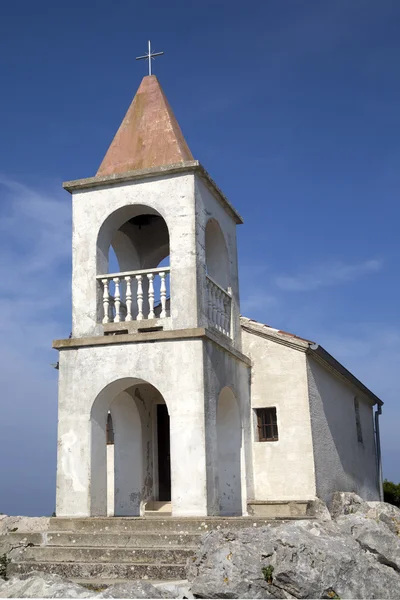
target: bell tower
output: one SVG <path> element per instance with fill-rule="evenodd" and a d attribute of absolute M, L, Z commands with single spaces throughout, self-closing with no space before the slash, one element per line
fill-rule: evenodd
<path fill-rule="evenodd" d="M 114 479 L 114 515 L 144 516 L 147 504 L 161 500 L 171 501 L 172 516 L 197 516 L 246 513 L 246 499 L 252 487 L 250 447 L 249 361 L 241 352 L 236 226 L 243 221 L 198 161 L 194 159 L 156 76 L 145 76 L 95 176 L 63 184 L 73 197 L 72 338 L 53 342 L 59 353 L 59 417 L 57 483 L 57 516 L 107 515 L 107 488 Z M 107 477 L 106 431 L 111 413 L 114 433 L 114 478 Z M 111 255 L 119 268 L 110 269 Z"/>

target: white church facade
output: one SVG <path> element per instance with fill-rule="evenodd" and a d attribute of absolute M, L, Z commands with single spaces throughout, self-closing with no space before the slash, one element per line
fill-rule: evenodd
<path fill-rule="evenodd" d="M 59 352 L 59 399 L 56 515 L 61 516 L 144 516 L 149 511 L 162 507 L 173 516 L 252 515 L 303 514 L 309 501 L 319 497 L 328 502 L 334 491 L 353 491 L 370 500 L 380 499 L 381 489 L 379 418 L 382 402 L 322 348 L 313 343 L 240 316 L 236 228 L 243 221 L 201 165 L 193 157 L 156 77 L 145 77 L 95 177 L 63 184 L 72 196 L 73 224 L 72 337 L 52 343 Z M 112 250 L 118 262 L 118 270 L 111 273 L 110 258 Z"/>

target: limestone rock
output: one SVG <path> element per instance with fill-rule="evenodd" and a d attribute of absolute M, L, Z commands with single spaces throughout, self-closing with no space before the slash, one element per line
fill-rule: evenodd
<path fill-rule="evenodd" d="M 109 586 L 106 590 L 97 596 L 97 598 L 128 598 L 132 599 L 147 598 L 156 599 L 167 598 L 171 599 L 176 597 L 168 590 L 157 588 L 149 582 L 144 580 L 136 580 L 129 582 L 121 583 Z"/>
<path fill-rule="evenodd" d="M 370 552 L 374 555 L 379 563 L 390 566 L 399 572 L 400 578 L 400 537 L 394 535 L 392 531 L 384 522 L 373 519 L 365 515 L 358 513 L 352 515 L 340 517 L 337 521 L 338 526 L 342 532 L 349 534 L 357 541 L 363 550 Z"/>
<path fill-rule="evenodd" d="M 47 531 L 49 527 L 50 519 L 49 517 L 36 517 L 14 516 L 10 516 L 2 515 L 0 521 L 0 535 L 3 535 L 11 531 L 20 531 L 26 533 L 34 533 L 36 532 L 41 533 Z"/>
<path fill-rule="evenodd" d="M 13 577 L 7 581 L 0 580 L 0 598 L 93 598 L 98 596 L 94 593 L 84 587 L 67 580 L 57 575 L 48 574 L 36 571 L 30 573 L 19 577 Z"/>
<path fill-rule="evenodd" d="M 317 519 L 321 521 L 330 521 L 332 518 L 330 513 L 326 504 L 323 500 L 317 498 L 314 500 L 309 502 L 307 508 L 307 513 L 309 516 L 313 516 Z"/>
<path fill-rule="evenodd" d="M 352 492 L 335 492 L 330 505 L 330 513 L 334 519 L 344 515 L 360 512 L 366 513 L 369 509 L 368 503 L 359 496 Z"/>
<path fill-rule="evenodd" d="M 213 531 L 205 536 L 193 562 L 188 564 L 188 577 L 192 582 L 192 593 L 201 598 L 324 598 L 383 598 L 394 599 L 399 597 L 400 583 L 400 573 L 392 566 L 380 562 L 378 554 L 370 551 L 333 521 L 300 521 L 272 527 L 232 531 Z"/>
<path fill-rule="evenodd" d="M 172 594 L 172 598 L 179 600 L 187 599 L 188 600 L 194 600 L 194 595 L 192 594 L 191 587 L 190 583 L 186 580 L 174 582 L 165 582 L 155 583 L 154 586 L 158 589 Z"/>
<path fill-rule="evenodd" d="M 369 509 L 367 513 L 368 517 L 377 519 L 383 522 L 390 528 L 392 532 L 399 536 L 400 536 L 400 509 L 393 505 L 383 502 L 367 502 Z"/>

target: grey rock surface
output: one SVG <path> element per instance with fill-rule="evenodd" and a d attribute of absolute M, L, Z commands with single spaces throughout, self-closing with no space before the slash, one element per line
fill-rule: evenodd
<path fill-rule="evenodd" d="M 163 582 L 155 583 L 154 586 L 158 589 L 172 594 L 172 598 L 179 600 L 187 599 L 188 600 L 195 600 L 191 590 L 191 584 L 186 580 L 177 582 Z"/>
<path fill-rule="evenodd" d="M 26 533 L 33 533 L 37 532 L 41 533 L 47 531 L 49 527 L 50 521 L 50 517 L 36 517 L 14 516 L 1 515 L 0 522 L 0 535 L 3 535 L 11 531 L 20 531 Z"/>
<path fill-rule="evenodd" d="M 328 508 L 324 501 L 318 498 L 314 500 L 309 502 L 307 508 L 307 514 L 314 517 L 319 520 L 324 521 L 329 521 L 333 519 Z"/>
<path fill-rule="evenodd" d="M 381 540 L 379 553 L 368 549 L 370 530 L 360 531 L 360 539 L 364 539 L 364 545 L 340 525 L 334 522 L 298 521 L 274 527 L 267 527 L 230 532 L 225 530 L 211 532 L 205 536 L 194 562 L 188 561 L 188 579 L 192 581 L 192 593 L 201 598 L 333 598 L 379 598 L 398 599 L 400 595 L 400 573 L 394 566 L 393 555 L 398 541 L 386 526 L 380 525 L 394 541 L 392 546 L 386 540 Z M 384 555 L 384 545 L 388 552 L 388 558 L 383 561 L 379 557 Z"/>
<path fill-rule="evenodd" d="M 0 598 L 93 598 L 98 596 L 94 593 L 84 587 L 67 580 L 57 575 L 52 575 L 35 571 L 20 577 L 13 577 L 6 581 L 0 579 Z"/>
<path fill-rule="evenodd" d="M 103 592 L 96 596 L 98 598 L 129 598 L 133 599 L 140 598 L 149 598 L 153 599 L 170 598 L 168 599 L 176 598 L 170 590 L 156 587 L 149 582 L 144 580 L 137 580 L 137 581 L 115 584 L 110 586 Z"/>
<path fill-rule="evenodd" d="M 365 513 L 370 509 L 366 501 L 356 494 L 351 492 L 335 492 L 329 507 L 331 515 L 335 519 L 343 515 L 352 514 L 359 512 Z"/>
<path fill-rule="evenodd" d="M 140 598 L 169 599 L 183 597 L 179 594 L 178 585 L 169 589 L 165 586 L 156 587 L 149 582 L 144 580 L 133 581 L 111 585 L 103 592 L 96 592 L 57 575 L 49 574 L 37 571 L 32 571 L 31 573 L 17 577 L 13 577 L 6 581 L 0 579 L 0 598 L 129 598 L 133 599 Z"/>
<path fill-rule="evenodd" d="M 394 535 L 390 527 L 380 520 L 376 520 L 366 515 L 359 513 L 354 515 L 342 516 L 337 519 L 337 524 L 342 533 L 352 536 L 358 543 L 363 550 L 372 553 L 379 563 L 390 566 L 400 574 L 400 536 Z"/>

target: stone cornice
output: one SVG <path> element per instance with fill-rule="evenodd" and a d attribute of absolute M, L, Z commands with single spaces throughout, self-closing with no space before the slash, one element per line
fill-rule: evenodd
<path fill-rule="evenodd" d="M 158 331 L 135 333 L 120 333 L 112 335 L 108 335 L 54 340 L 52 346 L 55 350 L 64 350 L 100 346 L 146 343 L 151 343 L 157 341 L 171 341 L 189 339 L 208 339 L 239 360 L 249 366 L 251 365 L 250 359 L 232 346 L 229 340 L 223 336 L 213 332 L 205 328 L 193 328 L 189 329 Z"/>
<path fill-rule="evenodd" d="M 131 171 L 120 174 L 93 177 L 65 182 L 63 184 L 64 189 L 72 193 L 76 191 L 94 189 L 100 187 L 107 187 L 133 181 L 138 181 L 152 178 L 156 178 L 187 173 L 195 173 L 199 175 L 214 194 L 226 211 L 230 214 L 237 224 L 242 224 L 243 220 L 239 213 L 237 212 L 201 164 L 197 161 L 188 161 L 180 163 L 147 169 Z"/>

